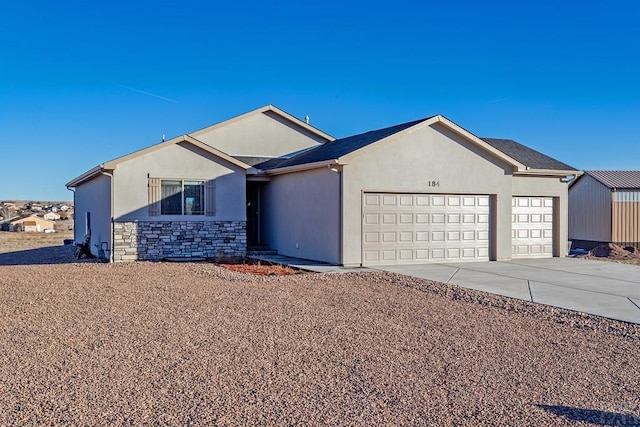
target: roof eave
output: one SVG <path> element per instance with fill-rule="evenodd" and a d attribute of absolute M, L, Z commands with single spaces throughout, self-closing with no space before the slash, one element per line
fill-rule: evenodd
<path fill-rule="evenodd" d="M 577 177 L 581 176 L 584 172 L 575 170 L 566 170 L 544 169 L 540 169 L 526 168 L 523 170 L 514 170 L 513 173 L 514 176 L 542 176 L 563 177 L 572 176 Z"/>
<path fill-rule="evenodd" d="M 92 179 L 106 171 L 105 164 L 100 164 L 70 181 L 64 185 L 68 188 L 76 187 L 77 186 Z"/>
<path fill-rule="evenodd" d="M 340 159 L 329 159 L 331 160 L 326 160 L 310 163 L 296 165 L 273 169 L 264 171 L 265 175 L 277 175 L 297 172 L 307 170 L 333 166 L 344 165 L 345 163 L 341 162 Z"/>

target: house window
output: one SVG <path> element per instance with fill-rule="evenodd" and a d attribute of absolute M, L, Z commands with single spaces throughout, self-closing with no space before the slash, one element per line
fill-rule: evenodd
<path fill-rule="evenodd" d="M 161 215 L 204 215 L 204 199 L 205 181 L 171 180 L 161 180 Z"/>
<path fill-rule="evenodd" d="M 150 177 L 148 182 L 149 192 L 149 216 L 170 215 L 196 215 L 215 216 L 215 179 L 207 180 L 163 179 Z"/>

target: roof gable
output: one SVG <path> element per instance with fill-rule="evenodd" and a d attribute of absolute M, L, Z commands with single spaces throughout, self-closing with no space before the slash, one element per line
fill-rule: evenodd
<path fill-rule="evenodd" d="M 613 170 L 587 170 L 584 174 L 593 178 L 605 186 L 611 189 L 640 189 L 640 170 L 631 171 Z"/>
<path fill-rule="evenodd" d="M 312 166 L 327 162 L 334 162 L 354 154 L 359 150 L 364 149 L 374 143 L 381 141 L 398 133 L 422 126 L 428 126 L 438 123 L 461 135 L 488 153 L 512 166 L 518 174 L 555 175 L 562 175 L 566 172 L 578 172 L 574 168 L 539 152 L 511 140 L 480 138 L 441 115 L 430 117 L 356 135 L 329 142 L 288 159 L 271 159 L 262 163 L 255 164 L 255 168 L 279 173 L 275 170 L 296 170 L 307 165 Z"/>
<path fill-rule="evenodd" d="M 278 157 L 287 155 L 334 140 L 333 137 L 281 110 L 271 105 L 269 105 L 189 134 L 205 143 L 233 156 L 258 157 Z"/>
<path fill-rule="evenodd" d="M 330 140 L 334 140 L 335 138 L 315 127 L 299 119 L 271 104 L 270 104 L 254 110 L 215 124 L 190 133 L 191 135 L 195 136 L 217 128 L 222 127 L 255 115 L 266 113 L 272 113 L 280 117 L 325 139 Z"/>
<path fill-rule="evenodd" d="M 170 144 L 185 143 L 189 143 L 198 147 L 216 156 L 245 169 L 250 169 L 252 166 L 242 161 L 240 157 L 234 157 L 198 139 L 198 135 L 203 135 L 212 130 L 224 127 L 250 117 L 264 114 L 277 120 L 291 125 L 291 127 L 299 128 L 303 133 L 312 134 L 314 137 L 323 141 L 332 141 L 335 139 L 330 135 L 325 133 L 318 129 L 272 105 L 268 105 L 247 113 L 194 132 L 177 137 L 112 160 L 97 166 L 89 170 L 65 184 L 68 187 L 74 187 L 93 178 L 106 171 L 113 170 L 120 163 L 150 152 L 151 151 L 160 149 Z"/>
<path fill-rule="evenodd" d="M 251 166 L 188 135 L 184 135 L 165 141 L 124 156 L 117 158 L 99 165 L 72 180 L 65 185 L 68 187 L 74 187 L 90 180 L 103 173 L 115 170 L 118 164 L 134 159 L 137 157 L 159 150 L 168 146 L 186 143 L 194 146 L 204 151 L 246 170 L 251 168 Z"/>

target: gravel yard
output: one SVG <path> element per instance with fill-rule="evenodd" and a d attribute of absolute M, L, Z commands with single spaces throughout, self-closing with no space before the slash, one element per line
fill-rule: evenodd
<path fill-rule="evenodd" d="M 640 327 L 389 273 L 297 274 L 286 276 L 254 276 L 209 263 L 153 263 L 107 264 L 73 260 L 71 247 L 34 248 L 11 254 L 6 245 L 0 251 L 0 425 L 294 425 L 537 425 L 593 426 L 640 425 Z"/>

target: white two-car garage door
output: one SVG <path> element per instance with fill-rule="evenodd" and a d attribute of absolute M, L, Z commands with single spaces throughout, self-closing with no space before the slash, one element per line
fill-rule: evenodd
<path fill-rule="evenodd" d="M 399 194 L 395 193 L 363 193 L 363 265 L 402 264 L 453 261 L 489 261 L 489 220 L 490 212 L 488 195 Z"/>
<path fill-rule="evenodd" d="M 553 198 L 549 197 L 512 197 L 512 258 L 530 258 L 553 257 Z"/>

